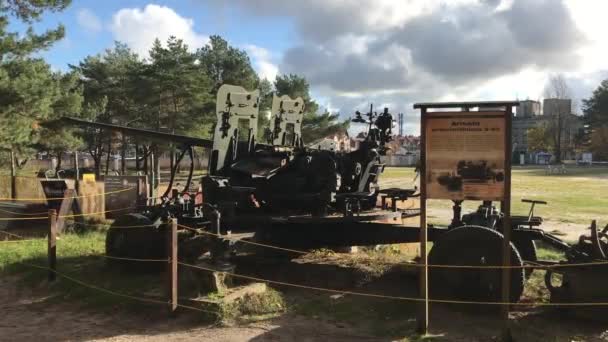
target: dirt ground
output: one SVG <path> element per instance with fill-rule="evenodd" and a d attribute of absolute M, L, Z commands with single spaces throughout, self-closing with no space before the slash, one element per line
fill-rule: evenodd
<path fill-rule="evenodd" d="M 387 341 L 396 340 L 413 341 L 399 333 L 384 337 L 373 336 L 365 332 L 357 325 L 348 324 L 340 320 L 322 318 L 322 311 L 311 317 L 287 313 L 280 317 L 258 322 L 226 327 L 203 322 L 197 314 L 190 311 L 183 311 L 175 318 L 167 318 L 162 309 L 155 306 L 139 314 L 128 312 L 100 312 L 80 307 L 77 302 L 50 300 L 45 293 L 46 284 L 42 282 L 37 288 L 19 289 L 15 278 L 0 279 L 0 310 L 3 314 L 0 320 L 0 341 L 216 341 Z M 570 317 L 559 311 L 524 308 L 512 314 L 513 333 L 516 341 L 608 341 L 608 325 Z M 498 341 L 501 327 L 497 312 L 479 307 L 463 309 L 441 306 L 431 306 L 432 335 L 427 338 L 432 341 Z M 372 300 L 359 303 L 357 298 L 339 297 L 336 301 L 348 299 L 353 306 L 362 306 L 371 311 L 383 311 L 386 316 L 382 329 L 389 329 L 411 335 L 415 324 L 416 304 L 407 302 L 389 303 Z M 327 297 L 325 293 L 297 292 L 290 295 L 305 297 Z M 389 294 L 399 294 L 403 290 L 393 286 Z M 389 278 L 382 282 L 395 284 L 397 279 Z M 361 318 L 360 326 L 370 323 Z M 401 285 L 410 286 L 401 278 Z M 376 284 L 382 287 L 383 293 L 387 290 L 382 284 Z"/>
<path fill-rule="evenodd" d="M 3 314 L 0 320 L 0 341 L 145 341 L 302 341 L 370 341 L 374 338 L 355 334 L 343 324 L 336 324 L 290 315 L 271 320 L 234 327 L 223 327 L 206 324 L 197 319 L 196 315 L 188 312 L 181 314 L 176 318 L 169 319 L 156 309 L 149 310 L 150 316 L 138 316 L 126 313 L 104 314 L 80 309 L 76 303 L 47 303 L 47 297 L 35 290 L 19 290 L 15 285 L 15 279 L 0 279 L 0 310 Z"/>

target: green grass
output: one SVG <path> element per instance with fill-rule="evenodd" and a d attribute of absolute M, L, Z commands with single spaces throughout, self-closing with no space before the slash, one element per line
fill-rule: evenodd
<path fill-rule="evenodd" d="M 158 294 L 162 294 L 164 279 L 161 272 L 152 275 L 138 272 L 120 272 L 106 265 L 106 259 L 103 258 L 105 234 L 101 232 L 89 232 L 80 235 L 68 234 L 60 236 L 57 243 L 57 271 L 90 285 L 127 295 L 155 299 Z M 0 250 L 0 276 L 14 276 L 23 287 L 38 288 L 40 284 L 46 283 L 48 271 L 29 265 L 47 266 L 47 243 L 45 238 L 37 241 L 2 243 Z M 120 307 L 136 311 L 147 309 L 152 305 L 157 307 L 161 304 L 147 304 L 135 301 L 93 289 L 60 276 L 55 281 L 47 284 L 45 288 L 49 297 L 48 301 L 62 301 L 70 299 L 86 307 L 92 307 L 97 310 L 110 311 Z"/>
<path fill-rule="evenodd" d="M 567 174 L 557 174 L 547 175 L 543 167 L 514 167 L 512 174 L 512 214 L 517 215 L 527 215 L 530 208 L 529 204 L 520 201 L 525 198 L 548 201 L 548 205 L 536 205 L 535 215 L 543 216 L 545 220 L 579 224 L 589 224 L 592 219 L 596 219 L 602 226 L 608 223 L 608 167 L 589 167 L 567 166 Z M 408 167 L 399 168 L 395 167 L 387 167 L 381 177 L 381 182 L 391 186 L 397 186 L 407 188 L 413 186 L 414 168 Z M 448 222 L 452 202 L 442 200 L 429 200 L 428 204 L 430 213 L 433 209 L 448 210 L 447 214 L 436 218 L 433 223 Z M 464 202 L 464 212 L 475 209 L 479 203 L 475 201 Z M 445 211 L 434 211 L 443 213 Z"/>

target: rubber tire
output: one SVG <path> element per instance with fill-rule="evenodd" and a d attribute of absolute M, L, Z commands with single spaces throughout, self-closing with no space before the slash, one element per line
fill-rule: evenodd
<path fill-rule="evenodd" d="M 525 261 L 530 261 L 534 262 L 538 260 L 537 255 L 537 248 L 534 240 L 528 239 L 523 239 L 513 239 L 512 242 L 516 247 L 521 257 Z M 532 274 L 534 270 L 533 268 L 525 268 L 524 271 L 525 271 L 526 279 L 529 279 Z"/>
<path fill-rule="evenodd" d="M 166 238 L 162 228 L 153 225 L 153 221 L 141 214 L 127 214 L 117 218 L 107 231 L 105 245 L 106 255 L 112 257 L 143 259 L 162 259 L 167 257 L 166 248 Z M 108 265 L 142 269 L 151 269 L 152 262 L 141 262 L 111 259 L 107 259 Z M 145 227 L 127 228 L 120 227 L 132 227 L 135 226 L 143 226 Z"/>
<path fill-rule="evenodd" d="M 444 234 L 441 239 L 435 242 L 429 254 L 429 265 L 461 265 L 498 266 L 502 265 L 502 250 L 503 236 L 500 232 L 481 226 L 463 226 L 451 230 Z M 430 298 L 437 299 L 458 300 L 462 301 L 501 302 L 502 274 L 502 268 L 446 268 L 429 266 L 429 276 Z M 523 293 L 525 278 L 523 268 L 513 268 L 511 274 L 510 302 L 517 302 Z M 521 257 L 515 246 L 511 242 L 511 266 L 524 265 Z"/>

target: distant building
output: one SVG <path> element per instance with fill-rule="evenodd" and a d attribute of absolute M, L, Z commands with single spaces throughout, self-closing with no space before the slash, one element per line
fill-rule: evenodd
<path fill-rule="evenodd" d="M 562 123 L 561 151 L 562 159 L 571 159 L 575 158 L 574 151 L 574 144 L 576 135 L 583 125 L 582 120 L 579 116 L 572 114 L 572 101 L 569 99 L 544 99 L 541 112 L 540 102 L 531 100 L 520 101 L 520 105 L 517 109 L 513 117 L 512 126 L 512 149 L 516 164 L 519 163 L 523 154 L 523 161 L 526 163 L 538 163 L 537 153 L 528 151 L 528 130 L 544 125 L 555 125 L 557 118 L 561 117 Z M 543 162 L 546 160 L 546 152 L 542 157 Z"/>
<path fill-rule="evenodd" d="M 326 150 L 338 152 L 351 152 L 351 140 L 346 130 L 344 130 L 333 134 L 323 138 L 309 145 L 308 147 L 313 148 L 319 148 L 323 150 Z"/>
<path fill-rule="evenodd" d="M 388 166 L 415 166 L 420 157 L 420 137 L 411 135 L 403 136 L 397 136 L 393 137 L 393 140 L 388 143 L 389 150 L 386 155 L 381 157 L 382 161 Z"/>
<path fill-rule="evenodd" d="M 572 99 L 565 99 L 549 98 L 543 100 L 543 115 L 548 116 L 555 116 L 567 114 L 572 114 Z"/>
<path fill-rule="evenodd" d="M 520 101 L 519 107 L 516 107 L 516 112 L 515 116 L 519 118 L 528 117 L 535 117 L 541 115 L 541 107 L 540 102 L 531 100 Z"/>

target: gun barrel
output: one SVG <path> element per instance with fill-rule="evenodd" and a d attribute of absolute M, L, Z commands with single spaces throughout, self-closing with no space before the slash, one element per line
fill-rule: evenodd
<path fill-rule="evenodd" d="M 93 122 L 85 120 L 68 117 L 64 117 L 61 121 L 71 125 L 91 127 L 118 131 L 127 135 L 137 136 L 151 140 L 164 141 L 170 141 L 190 146 L 199 146 L 207 148 L 212 148 L 213 143 L 211 140 L 175 134 L 161 132 L 144 129 L 134 128 L 123 126 L 97 122 Z"/>

